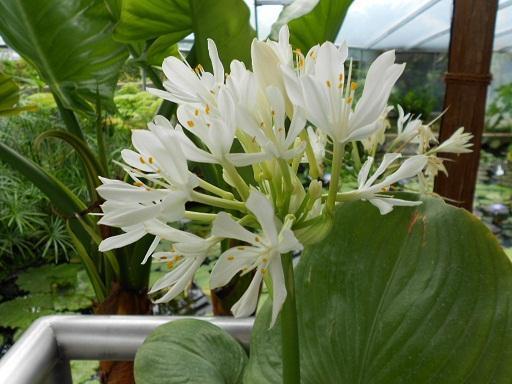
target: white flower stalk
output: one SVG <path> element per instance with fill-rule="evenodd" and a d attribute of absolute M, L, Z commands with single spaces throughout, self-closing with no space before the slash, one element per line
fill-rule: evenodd
<path fill-rule="evenodd" d="M 251 245 L 231 248 L 221 255 L 212 272 L 210 284 L 212 289 L 226 285 L 240 270 L 245 273 L 255 270 L 254 276 L 248 289 L 231 309 L 235 317 L 245 317 L 251 315 L 255 310 L 263 276 L 268 273 L 272 280 L 273 298 L 273 305 L 271 327 L 275 323 L 278 314 L 286 298 L 286 290 L 281 259 L 281 255 L 293 251 L 299 251 L 303 248 L 290 228 L 291 222 L 287 222 L 279 228 L 279 223 L 276 219 L 272 204 L 262 193 L 252 189 L 246 204 L 248 209 L 254 214 L 262 228 L 261 234 L 253 234 L 231 218 L 228 214 L 223 212 L 219 213 L 213 225 L 212 234 L 218 237 L 237 239 Z"/>
<path fill-rule="evenodd" d="M 382 54 L 373 62 L 368 71 L 362 96 L 353 110 L 354 97 L 357 84 L 351 81 L 352 67 L 350 63 L 348 77 L 344 72 L 344 63 L 348 55 L 348 49 L 345 43 L 339 48 L 327 41 L 319 47 L 314 47 L 308 54 L 305 60 L 299 56 L 298 71 L 285 66 L 281 66 L 287 91 L 293 104 L 304 109 L 308 120 L 326 133 L 336 142 L 341 144 L 364 139 L 379 129 L 379 120 L 386 107 L 391 90 L 396 81 L 403 71 L 405 64 L 394 64 L 395 56 L 394 51 L 389 51 Z"/>
<path fill-rule="evenodd" d="M 298 107 L 294 111 L 290 126 L 287 131 L 285 127 L 286 118 L 285 105 L 285 101 L 281 92 L 277 87 L 273 86 L 266 87 L 266 99 L 268 104 L 268 108 L 256 112 L 252 112 L 242 107 L 239 108 L 238 119 L 241 129 L 263 148 L 266 153 L 276 158 L 288 160 L 298 156 L 305 150 L 305 143 L 295 146 L 295 141 L 298 136 L 305 128 L 306 120 L 302 110 Z"/>
<path fill-rule="evenodd" d="M 162 251 L 153 253 L 154 249 L 150 249 L 146 255 L 144 262 L 151 256 L 155 262 L 165 262 L 170 270 L 170 271 L 154 283 L 148 294 L 154 294 L 158 292 L 166 292 L 154 302 L 157 303 L 162 303 L 170 301 L 189 287 L 197 270 L 208 256 L 214 255 L 216 248 L 216 244 L 221 240 L 212 236 L 205 239 L 190 233 L 173 228 L 157 221 L 154 221 L 146 224 L 146 231 L 155 235 L 160 239 L 171 241 L 173 243 L 171 248 L 168 252 Z"/>
<path fill-rule="evenodd" d="M 224 83 L 224 68 L 219 58 L 216 46 L 212 39 L 208 39 L 208 49 L 213 69 L 213 74 L 205 71 L 200 64 L 193 70 L 184 58 L 181 60 L 175 57 L 171 56 L 165 59 L 162 65 L 162 69 L 167 79 L 162 83 L 166 91 L 152 88 L 148 88 L 148 92 L 162 98 L 178 104 L 187 103 L 203 103 L 207 105 L 212 105 L 216 102 L 214 96 L 218 91 L 219 87 Z"/>
<path fill-rule="evenodd" d="M 414 206 L 422 203 L 418 201 L 409 201 L 395 198 L 381 192 L 386 192 L 390 186 L 401 180 L 416 176 L 424 169 L 427 163 L 427 156 L 419 155 L 406 159 L 397 170 L 386 177 L 381 182 L 376 182 L 378 178 L 384 174 L 391 164 L 402 156 L 398 153 L 389 153 L 384 155 L 382 162 L 372 176 L 368 177 L 369 173 L 374 161 L 370 156 L 361 169 L 358 176 L 358 190 L 342 193 L 338 195 L 340 201 L 357 200 L 366 200 L 378 208 L 382 215 L 386 214 L 392 211 L 394 206 Z"/>
<path fill-rule="evenodd" d="M 450 153 L 459 154 L 468 153 L 472 152 L 473 143 L 470 142 L 473 136 L 470 132 L 464 132 L 464 128 L 460 127 L 446 140 L 436 147 L 430 150 L 429 153 Z"/>

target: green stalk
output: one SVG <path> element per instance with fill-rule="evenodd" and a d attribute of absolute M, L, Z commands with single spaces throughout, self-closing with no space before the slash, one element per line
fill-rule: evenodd
<path fill-rule="evenodd" d="M 242 202 L 234 200 L 229 200 L 193 191 L 192 194 L 192 199 L 197 202 L 207 205 L 224 209 L 233 210 L 237 210 L 242 212 L 246 212 L 245 204 Z"/>
<path fill-rule="evenodd" d="M 331 172 L 331 179 L 329 187 L 328 196 L 326 204 L 327 213 L 334 216 L 334 211 L 339 183 L 341 170 L 344 154 L 344 145 L 334 141 L 333 146 L 333 160 Z"/>
<path fill-rule="evenodd" d="M 287 295 L 281 311 L 281 324 L 282 342 L 283 384 L 298 384 L 301 382 L 300 377 L 300 363 L 299 340 L 297 321 L 297 315 L 295 294 L 294 275 L 292 258 L 292 254 L 289 253 L 282 256 L 283 270 L 284 272 Z"/>
<path fill-rule="evenodd" d="M 283 158 L 278 160 L 279 165 L 283 178 L 283 195 L 284 193 L 283 200 L 282 210 L 281 212 L 283 220 L 288 212 L 292 191 L 292 182 L 289 167 L 287 163 Z"/>
<path fill-rule="evenodd" d="M 72 110 L 65 108 L 57 96 L 54 93 L 53 95 L 60 114 L 65 124 L 67 129 L 76 136 L 86 142 L 85 138 L 77 118 L 75 114 Z"/>
<path fill-rule="evenodd" d="M 243 200 L 247 200 L 249 193 L 249 188 L 247 184 L 237 171 L 234 165 L 228 162 L 222 164 L 223 168 L 233 183 L 234 183 L 235 187 Z"/>

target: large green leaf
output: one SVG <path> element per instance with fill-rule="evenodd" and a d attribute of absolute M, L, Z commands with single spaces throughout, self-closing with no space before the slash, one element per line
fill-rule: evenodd
<path fill-rule="evenodd" d="M 227 333 L 218 327 L 208 322 L 191 319 L 183 319 L 164 324 L 151 333 L 137 352 L 135 360 L 135 378 L 137 383 L 152 384 L 183 384 L 232 384 L 241 383 L 243 370 L 247 360 L 246 354 L 240 344 Z"/>
<path fill-rule="evenodd" d="M 164 45 L 168 44 L 170 55 L 173 51 L 172 46 L 193 32 L 195 39 L 195 53 L 197 63 L 201 63 L 206 69 L 211 69 L 208 55 L 206 38 L 211 38 L 216 41 L 221 59 L 226 66 L 234 59 L 239 59 L 250 65 L 250 43 L 256 35 L 249 22 L 250 11 L 242 0 L 219 0 L 213 3 L 209 0 L 123 0 L 120 21 L 115 29 L 114 36 L 120 41 L 127 43 L 146 41 L 151 41 L 156 47 L 150 46 L 148 50 L 148 61 L 152 63 L 158 60 L 149 56 L 159 53 L 158 59 L 161 59 Z"/>
<path fill-rule="evenodd" d="M 92 112 L 91 104 L 95 103 L 98 91 L 104 107 L 114 109 L 112 98 L 119 72 L 127 56 L 127 52 L 125 46 L 112 40 L 110 16 L 103 0 L 45 0 L 44 2 L 31 0 L 2 0 L 0 4 L 0 33 L 7 44 L 35 67 L 65 107 L 69 109 Z"/>
<path fill-rule="evenodd" d="M 338 209 L 333 232 L 321 244 L 307 248 L 297 269 L 297 288 L 302 380 L 306 383 L 396 384 L 405 383 L 510 383 L 512 375 L 512 265 L 489 230 L 475 217 L 463 210 L 447 205 L 439 199 L 429 198 L 418 208 L 398 208 L 388 215 L 381 217 L 376 208 L 367 203 L 357 202 L 347 204 Z M 280 325 L 268 331 L 271 308 L 268 301 L 256 320 L 251 349 L 251 358 L 246 374 L 246 383 L 280 383 L 281 366 L 279 341 Z"/>
<path fill-rule="evenodd" d="M 284 7 L 277 20 L 272 27 L 271 36 L 276 40 L 280 27 L 285 24 L 289 24 L 290 34 L 290 42 L 294 48 L 299 48 L 305 53 L 316 44 L 320 44 L 326 41 L 334 41 L 337 36 L 352 0 L 297 0 Z"/>

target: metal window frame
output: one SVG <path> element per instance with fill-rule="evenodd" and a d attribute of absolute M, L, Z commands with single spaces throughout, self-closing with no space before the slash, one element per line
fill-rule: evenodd
<path fill-rule="evenodd" d="M 68 384 L 72 383 L 69 360 L 112 360 L 119 361 L 134 360 L 136 352 L 147 336 L 158 326 L 175 320 L 195 317 L 171 316 L 105 316 L 83 315 L 58 315 L 43 317 L 35 321 L 0 361 L 0 384 Z M 211 322 L 225 330 L 238 340 L 245 348 L 249 345 L 253 319 L 236 319 L 229 317 L 200 317 L 199 319 Z"/>

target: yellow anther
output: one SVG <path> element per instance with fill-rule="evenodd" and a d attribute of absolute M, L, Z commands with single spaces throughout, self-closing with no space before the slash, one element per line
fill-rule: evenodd
<path fill-rule="evenodd" d="M 188 120 L 187 123 L 187 125 L 191 128 L 195 126 L 195 125 L 194 121 L 190 120 Z"/>
<path fill-rule="evenodd" d="M 238 246 L 237 249 L 240 250 L 245 250 L 245 247 L 243 246 Z"/>
<path fill-rule="evenodd" d="M 179 255 L 175 255 L 173 258 L 173 259 L 175 262 L 179 261 L 183 259 L 183 256 Z"/>
<path fill-rule="evenodd" d="M 255 241 L 257 242 L 261 242 L 261 240 L 259 236 L 255 236 Z"/>
<path fill-rule="evenodd" d="M 266 258 L 262 258 L 262 262 L 265 263 L 269 262 L 268 261 L 268 259 Z"/>
<path fill-rule="evenodd" d="M 162 260 L 166 260 L 169 258 L 166 256 L 161 256 L 160 259 Z"/>
<path fill-rule="evenodd" d="M 137 181 L 133 183 L 133 185 L 139 187 L 144 185 L 142 182 L 138 181 Z"/>
<path fill-rule="evenodd" d="M 139 159 L 142 164 L 145 164 L 145 161 L 143 157 L 141 156 L 140 155 Z"/>
<path fill-rule="evenodd" d="M 148 159 L 149 164 L 153 164 L 154 163 L 154 159 L 151 155 Z"/>
<path fill-rule="evenodd" d="M 326 82 L 326 86 L 329 88 L 331 88 L 332 85 L 330 81 L 328 79 Z"/>
<path fill-rule="evenodd" d="M 351 90 L 354 91 L 358 88 L 358 84 L 356 82 L 352 82 L 351 85 Z"/>
<path fill-rule="evenodd" d="M 210 113 L 210 108 L 208 104 L 207 104 L 205 108 L 205 113 L 208 114 Z"/>
<path fill-rule="evenodd" d="M 267 269 L 263 268 L 261 270 L 262 275 L 263 273 L 264 275 L 267 271 Z"/>
<path fill-rule="evenodd" d="M 301 53 L 302 55 L 302 52 L 300 48 L 296 48 L 295 50 L 294 48 L 294 52 L 300 55 Z"/>
<path fill-rule="evenodd" d="M 228 255 L 227 260 L 232 261 L 236 258 L 233 256 L 229 256 Z"/>
<path fill-rule="evenodd" d="M 353 98 L 352 97 L 348 97 L 347 102 L 349 104 L 351 104 L 353 100 Z"/>
<path fill-rule="evenodd" d="M 166 263 L 168 264 L 167 265 L 168 269 L 172 269 L 174 266 L 174 262 L 170 261 Z"/>
<path fill-rule="evenodd" d="M 199 109 L 195 109 L 194 113 L 196 117 L 197 116 L 198 116 L 200 112 Z"/>
<path fill-rule="evenodd" d="M 339 76 L 339 81 L 342 82 L 344 81 L 344 73 L 340 73 Z"/>

